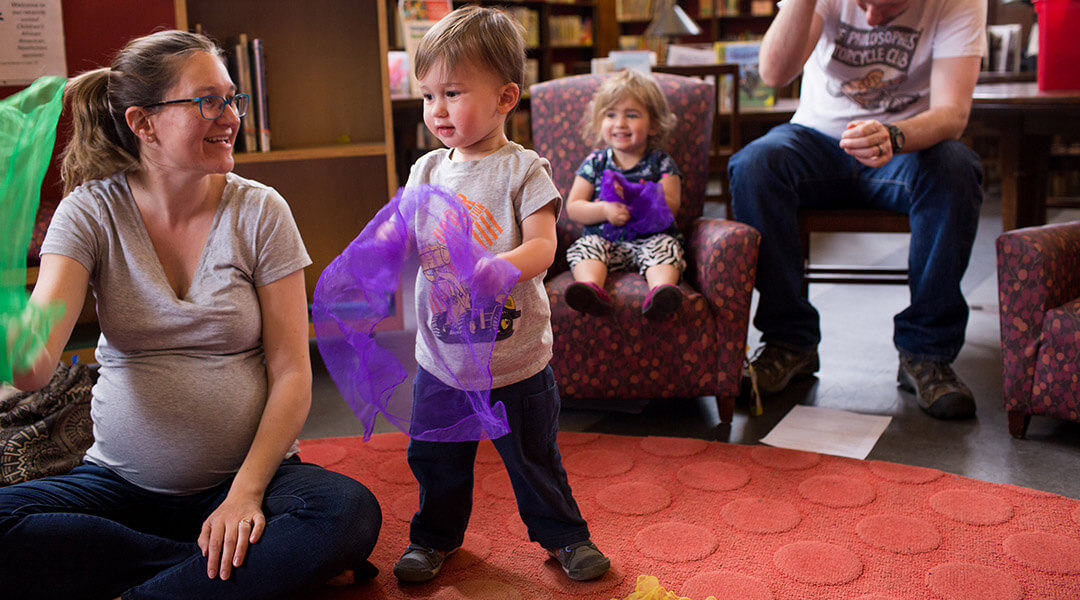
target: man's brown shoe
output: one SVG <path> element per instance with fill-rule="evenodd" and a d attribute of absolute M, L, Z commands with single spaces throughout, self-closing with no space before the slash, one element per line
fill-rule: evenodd
<path fill-rule="evenodd" d="M 757 351 L 750 362 L 750 369 L 752 376 L 756 378 L 757 390 L 763 395 L 770 395 L 782 392 L 793 379 L 809 376 L 819 370 L 819 358 L 816 349 L 802 352 L 775 345 L 766 344 Z"/>
<path fill-rule="evenodd" d="M 957 376 L 948 363 L 913 359 L 900 354 L 897 379 L 901 389 L 915 394 L 917 402 L 924 412 L 938 419 L 965 419 L 975 417 L 976 407 L 972 392 Z"/>

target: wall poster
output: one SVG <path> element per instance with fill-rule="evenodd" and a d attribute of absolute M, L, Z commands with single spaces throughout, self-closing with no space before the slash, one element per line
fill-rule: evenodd
<path fill-rule="evenodd" d="M 0 86 L 16 86 L 27 85 L 40 77 L 48 75 L 67 76 L 61 5 L 61 0 L 0 0 Z"/>

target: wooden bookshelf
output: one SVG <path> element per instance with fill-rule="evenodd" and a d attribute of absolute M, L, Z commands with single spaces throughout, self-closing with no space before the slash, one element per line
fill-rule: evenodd
<path fill-rule="evenodd" d="M 363 227 L 397 190 L 387 59 L 386 0 L 322 0 L 317 7 L 292 0 L 175 0 L 177 28 L 198 29 L 221 43 L 243 32 L 249 39 L 260 38 L 265 44 L 272 151 L 237 153 L 235 172 L 276 188 L 289 203 L 313 262 L 306 274 L 309 301 L 322 270 L 359 234 Z"/>
<path fill-rule="evenodd" d="M 538 81 L 545 81 L 561 74 L 576 74 L 588 71 L 591 58 L 597 55 L 598 6 L 613 1 L 606 0 L 452 0 L 452 7 L 457 8 L 470 4 L 503 8 L 512 14 L 518 11 L 531 11 L 535 16 L 534 21 L 539 30 L 531 30 L 526 35 L 528 44 L 527 57 L 538 61 Z M 393 49 L 403 49 L 399 31 L 398 0 L 384 0 L 386 12 L 386 21 Z"/>
<path fill-rule="evenodd" d="M 762 3 L 755 0 L 680 0 L 679 5 L 698 25 L 702 32 L 697 35 L 678 38 L 678 43 L 701 44 L 763 36 L 775 13 L 775 5 L 771 3 Z M 597 16 L 602 22 L 608 20 L 616 23 L 616 33 L 615 48 L 620 47 L 619 39 L 625 36 L 641 36 L 659 8 L 663 6 L 662 0 L 608 0 L 609 7 L 605 13 Z M 649 49 L 658 50 L 658 58 L 662 60 L 663 48 L 669 40 L 658 40 L 651 43 L 644 41 Z"/>

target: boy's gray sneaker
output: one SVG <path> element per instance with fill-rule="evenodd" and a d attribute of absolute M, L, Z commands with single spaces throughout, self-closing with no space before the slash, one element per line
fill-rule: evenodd
<path fill-rule="evenodd" d="M 400 559 L 395 564 L 393 568 L 394 574 L 399 581 L 410 583 L 423 583 L 434 579 L 439 573 L 446 558 L 453 554 L 454 550 L 447 552 L 410 543 Z"/>
<path fill-rule="evenodd" d="M 975 417 L 976 405 L 971 391 L 958 377 L 948 363 L 908 358 L 901 354 L 899 360 L 899 366 L 897 379 L 901 389 L 915 394 L 917 402 L 924 412 L 938 419 L 963 419 Z"/>
<path fill-rule="evenodd" d="M 564 571 L 570 579 L 577 581 L 585 581 L 598 578 L 607 573 L 610 568 L 610 560 L 602 554 L 590 540 L 586 540 L 554 549 L 548 549 L 548 553 L 559 561 Z"/>
<path fill-rule="evenodd" d="M 812 375 L 819 370 L 819 357 L 816 349 L 805 352 L 794 350 L 780 346 L 767 344 L 757 350 L 750 362 L 750 378 L 756 378 L 757 391 L 764 395 L 770 395 L 782 392 L 793 379 Z"/>

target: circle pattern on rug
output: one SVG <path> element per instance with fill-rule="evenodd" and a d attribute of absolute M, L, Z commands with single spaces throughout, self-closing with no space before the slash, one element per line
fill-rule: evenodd
<path fill-rule="evenodd" d="M 750 482 L 751 476 L 745 468 L 735 464 L 715 461 L 693 463 L 682 467 L 677 473 L 678 480 L 685 485 L 693 489 L 710 492 L 735 490 L 743 487 Z"/>
<path fill-rule="evenodd" d="M 466 532 L 462 546 L 445 561 L 444 570 L 448 572 L 464 570 L 488 559 L 491 554 L 491 541 L 486 536 L 470 532 Z"/>
<path fill-rule="evenodd" d="M 767 446 L 758 446 L 753 448 L 750 454 L 753 461 L 761 466 L 781 470 L 802 470 L 811 468 L 819 464 L 822 458 L 820 454 Z"/>
<path fill-rule="evenodd" d="M 823 475 L 808 478 L 801 483 L 798 488 L 799 494 L 808 501 L 825 506 L 836 508 L 848 508 L 868 505 L 876 499 L 876 494 L 873 487 L 864 481 L 850 477 L 835 475 Z"/>
<path fill-rule="evenodd" d="M 1026 496 L 1037 498 L 1052 498 L 1058 496 L 1058 494 L 1021 486 L 1009 484 L 1001 484 L 1011 490 Z"/>
<path fill-rule="evenodd" d="M 915 554 L 929 552 L 939 547 L 942 542 L 942 536 L 932 525 L 923 520 L 895 514 L 868 516 L 856 524 L 856 533 L 865 543 L 876 548 L 899 554 Z"/>
<path fill-rule="evenodd" d="M 709 597 L 738 599 L 743 600 L 773 600 L 774 596 L 766 583 L 754 577 L 731 571 L 712 571 L 698 574 L 687 580 L 678 593 L 682 596 L 695 599 L 704 599 Z"/>
<path fill-rule="evenodd" d="M 653 484 L 641 482 L 626 482 L 609 486 L 601 490 L 596 497 L 597 503 L 606 510 L 614 513 L 626 515 L 649 515 L 664 509 L 671 505 L 671 494 L 664 488 Z"/>
<path fill-rule="evenodd" d="M 487 493 L 497 498 L 508 499 L 514 499 L 515 497 L 509 474 L 504 470 L 499 470 L 488 475 L 481 480 L 481 488 Z"/>
<path fill-rule="evenodd" d="M 348 451 L 334 468 L 368 485 L 383 506 L 383 532 L 371 558 L 384 572 L 366 588 L 387 600 L 431 599 L 444 588 L 443 598 L 542 598 L 550 600 L 604 600 L 631 595 L 638 574 L 654 575 L 662 587 L 701 600 L 713 595 L 719 599 L 842 598 L 853 600 L 988 600 L 1028 598 L 1080 598 L 1080 501 L 971 479 L 934 470 L 824 456 L 816 466 L 807 470 L 773 469 L 750 457 L 754 447 L 710 442 L 703 452 L 676 457 L 646 452 L 642 437 L 589 434 L 568 437 L 592 442 L 564 445 L 564 456 L 593 451 L 586 476 L 570 475 L 570 482 L 593 539 L 615 564 L 614 572 L 586 585 L 572 582 L 538 544 L 529 541 L 501 462 L 482 462 L 496 453 L 480 448 L 475 468 L 474 514 L 462 549 L 449 561 L 441 580 L 429 586 L 399 586 L 389 570 L 408 542 L 409 524 L 418 502 L 417 486 L 405 461 L 407 438 L 399 433 L 374 435 L 372 445 L 354 437 L 301 441 L 301 455 L 336 459 L 338 445 Z M 941 513 L 960 506 L 960 518 L 995 522 L 995 508 L 1011 507 L 1012 517 L 1001 525 L 971 526 Z M 626 456 L 620 476 L 594 477 L 598 467 L 608 468 L 612 453 Z M 799 571 L 798 542 L 822 542 L 831 552 L 803 552 L 806 571 Z M 749 525 L 732 516 L 790 518 L 790 523 L 768 526 L 751 520 Z M 791 529 L 782 533 L 753 533 L 734 527 L 720 514 L 727 508 L 729 518 L 749 530 Z M 474 579 L 498 580 L 503 586 L 485 587 Z M 779 500 L 787 506 L 767 506 L 761 499 Z M 400 447 L 398 451 L 379 451 L 371 446 Z M 755 504 L 728 504 L 741 499 L 754 499 Z M 639 536 L 649 525 L 664 525 Z M 829 569 L 815 579 L 820 564 Z M 975 496 L 954 493 L 969 489 Z"/>
<path fill-rule="evenodd" d="M 456 583 L 452 586 L 443 587 L 430 598 L 434 600 L 523 600 L 523 596 L 517 589 L 510 585 L 498 581 L 487 579 L 469 579 Z"/>
<path fill-rule="evenodd" d="M 572 453 L 563 457 L 563 466 L 568 473 L 575 475 L 593 478 L 609 477 L 628 472 L 633 466 L 633 459 L 625 453 L 603 450 L 585 450 Z"/>
<path fill-rule="evenodd" d="M 515 509 L 506 520 L 506 529 L 511 535 L 520 540 L 529 541 L 528 532 L 527 527 L 521 519 L 519 514 Z"/>
<path fill-rule="evenodd" d="M 851 582 L 858 578 L 863 573 L 863 564 L 860 558 L 851 551 L 843 547 L 823 542 L 801 541 L 789 544 L 778 549 L 773 556 L 774 565 L 784 574 L 802 583 L 817 585 L 839 585 Z"/>
<path fill-rule="evenodd" d="M 1004 540 L 1003 547 L 1010 556 L 1018 562 L 1034 569 L 1051 573 L 1070 574 L 1080 573 L 1080 540 L 1043 532 L 1027 532 L 1012 535 Z"/>
<path fill-rule="evenodd" d="M 400 521 L 407 523 L 411 521 L 412 517 L 418 509 L 418 495 L 415 490 L 397 497 L 390 503 L 390 514 Z"/>
<path fill-rule="evenodd" d="M 635 535 L 634 544 L 638 551 L 649 558 L 674 563 L 704 559 L 714 553 L 718 547 L 718 541 L 715 535 L 705 528 L 690 524 L 678 522 L 665 522 L 652 525 L 643 529 Z"/>
<path fill-rule="evenodd" d="M 941 478 L 945 472 L 935 469 L 877 461 L 869 461 L 868 467 L 871 472 L 884 479 L 898 483 L 913 484 L 926 484 Z"/>
<path fill-rule="evenodd" d="M 478 443 L 476 462 L 482 464 L 495 464 L 501 462 L 501 458 L 493 443 L 488 440 Z"/>
<path fill-rule="evenodd" d="M 389 459 L 379 464 L 376 469 L 376 475 L 382 480 L 389 483 L 402 484 L 410 484 L 415 482 L 412 472 L 407 463 L 404 455 L 400 455 Z"/>
<path fill-rule="evenodd" d="M 968 563 L 954 562 L 935 566 L 927 573 L 926 584 L 934 593 L 946 600 L 1020 600 L 1023 596 L 1023 588 L 1014 578 L 998 569 L 987 566 Z"/>
<path fill-rule="evenodd" d="M 307 462 L 316 464 L 325 467 L 330 467 L 338 463 L 347 456 L 348 450 L 342 446 L 329 442 L 316 443 L 306 444 L 300 454 L 301 459 Z"/>
<path fill-rule="evenodd" d="M 600 438 L 600 434 L 587 432 L 559 432 L 557 438 L 557 442 L 559 446 L 571 446 L 584 445 L 592 442 Z"/>
<path fill-rule="evenodd" d="M 742 531 L 761 534 L 780 533 L 792 530 L 800 523 L 802 518 L 798 510 L 789 503 L 782 501 L 755 497 L 738 499 L 728 503 L 721 508 L 720 514 L 723 520 L 735 528 Z"/>
<path fill-rule="evenodd" d="M 545 587 L 558 593 L 585 597 L 590 599 L 599 598 L 610 598 L 615 594 L 612 590 L 622 583 L 625 576 L 621 566 L 615 558 L 611 558 L 611 569 L 603 576 L 593 580 L 580 582 L 569 579 L 556 559 L 550 558 L 544 562 L 537 559 L 538 564 L 535 572 L 536 578 Z M 546 596 L 532 589 L 529 598 L 542 598 Z"/>
<path fill-rule="evenodd" d="M 403 433 L 389 433 L 384 435 L 375 435 L 365 442 L 365 445 L 375 450 L 383 452 L 406 450 L 409 443 L 409 437 Z"/>
<path fill-rule="evenodd" d="M 702 439 L 661 437 L 646 437 L 640 443 L 641 448 L 646 452 L 655 456 L 666 457 L 682 457 L 691 456 L 702 452 L 708 448 L 708 442 Z"/>
<path fill-rule="evenodd" d="M 955 521 L 967 524 L 984 526 L 1003 523 L 1011 519 L 1013 515 L 1013 509 L 1007 502 L 995 496 L 969 490 L 946 490 L 933 495 L 929 500 L 931 507 L 940 514 Z"/>

